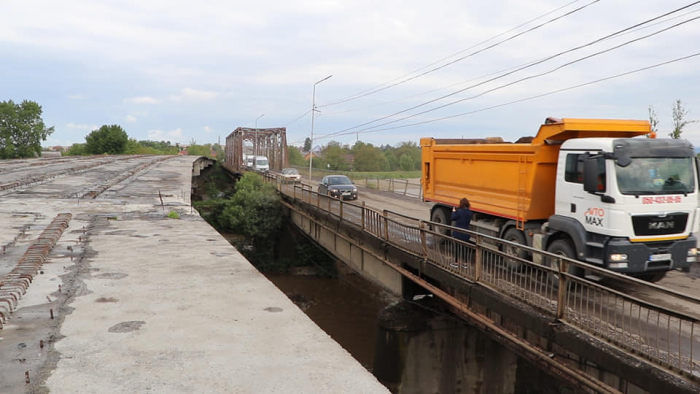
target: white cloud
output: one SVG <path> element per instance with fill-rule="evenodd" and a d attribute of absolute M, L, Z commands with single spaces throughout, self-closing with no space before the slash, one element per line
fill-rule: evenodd
<path fill-rule="evenodd" d="M 171 95 L 170 99 L 177 102 L 185 100 L 205 101 L 214 99 L 222 95 L 222 93 L 214 91 L 197 90 L 190 88 L 184 88 L 179 95 Z"/>
<path fill-rule="evenodd" d="M 182 143 L 184 139 L 182 133 L 182 128 L 178 128 L 170 131 L 166 131 L 159 129 L 154 129 L 147 132 L 148 138 L 150 140 L 157 141 L 170 140 L 168 141 L 178 142 Z"/>
<path fill-rule="evenodd" d="M 213 132 L 212 128 L 211 128 L 208 126 L 204 126 L 204 128 L 203 128 L 206 133 L 209 134 Z"/>
<path fill-rule="evenodd" d="M 160 100 L 153 97 L 147 96 L 139 96 L 141 97 L 137 97 L 127 98 L 123 100 L 123 101 L 127 103 L 138 104 L 159 104 Z"/>
<path fill-rule="evenodd" d="M 130 114 L 129 114 L 125 117 L 125 121 L 131 123 L 137 122 L 139 120 L 136 117 Z"/>
<path fill-rule="evenodd" d="M 95 125 L 81 124 L 71 123 L 73 122 L 66 124 L 66 128 L 72 130 L 80 130 L 91 131 L 95 130 L 99 128 L 99 126 Z"/>

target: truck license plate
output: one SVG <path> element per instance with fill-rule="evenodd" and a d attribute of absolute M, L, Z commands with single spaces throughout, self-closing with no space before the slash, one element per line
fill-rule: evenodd
<path fill-rule="evenodd" d="M 649 260 L 649 261 L 654 262 L 660 261 L 671 260 L 672 255 L 670 253 L 667 253 L 663 254 L 656 254 L 650 255 Z"/>

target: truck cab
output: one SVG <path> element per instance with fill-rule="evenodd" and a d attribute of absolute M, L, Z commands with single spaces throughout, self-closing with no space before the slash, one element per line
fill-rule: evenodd
<path fill-rule="evenodd" d="M 612 270 L 625 273 L 645 273 L 639 276 L 652 280 L 662 277 L 667 270 L 689 267 L 697 258 L 696 238 L 693 234 L 699 220 L 697 167 L 693 146 L 685 140 L 659 140 L 644 138 L 580 138 L 564 141 L 559 152 L 555 206 L 555 213 L 549 220 L 549 236 L 562 231 L 570 236 L 578 259 Z"/>

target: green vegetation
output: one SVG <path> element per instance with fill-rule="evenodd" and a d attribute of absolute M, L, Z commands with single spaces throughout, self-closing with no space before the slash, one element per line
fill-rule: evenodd
<path fill-rule="evenodd" d="M 274 185 L 264 183 L 261 176 L 252 172 L 248 172 L 236 183 L 235 192 L 230 199 L 210 199 L 206 201 L 194 203 L 195 208 L 204 213 L 204 218 L 220 232 L 231 232 L 245 236 L 244 240 L 233 243 L 238 250 L 261 271 L 268 271 L 279 265 L 275 260 L 275 247 L 282 225 L 281 202 Z"/>
<path fill-rule="evenodd" d="M 36 102 L 25 100 L 18 104 L 10 100 L 0 102 L 0 159 L 8 159 L 32 157 L 41 153 L 41 141 L 45 141 L 50 134 L 54 131 L 53 127 L 46 127 L 41 117 L 42 113 L 42 107 Z"/>
<path fill-rule="evenodd" d="M 154 155 L 177 155 L 185 152 L 189 155 L 204 156 L 214 159 L 222 159 L 224 156 L 224 148 L 218 144 L 206 144 L 200 145 L 193 141 L 186 147 L 178 144 L 173 145 L 170 141 L 157 141 L 129 139 L 128 137 L 122 149 L 121 144 L 123 140 L 121 133 L 115 132 L 115 128 L 123 130 L 120 126 L 116 125 L 111 126 L 103 126 L 98 130 L 93 131 L 90 135 L 86 136 L 86 142 L 89 138 L 92 142 L 92 148 L 90 142 L 73 144 L 69 150 L 63 155 L 72 156 L 98 154 L 134 154 L 143 155 L 147 154 Z M 118 138 L 120 152 L 107 151 L 102 148 L 117 145 L 113 143 L 116 136 L 120 137 Z M 110 128 L 109 132 L 101 131 L 105 128 Z M 97 145 L 97 153 L 91 149 Z"/>
<path fill-rule="evenodd" d="M 698 121 L 686 119 L 690 113 L 683 105 L 682 101 L 679 99 L 673 103 L 672 110 L 672 122 L 673 128 L 668 136 L 674 139 L 678 139 L 681 138 L 682 133 L 687 126 Z M 657 114 L 652 105 L 648 106 L 648 114 L 652 132 L 646 137 L 650 137 L 652 133 L 655 136 L 658 131 L 659 119 Z"/>
<path fill-rule="evenodd" d="M 349 171 L 358 172 L 421 171 L 421 149 L 415 142 L 408 141 L 400 143 L 395 147 L 387 145 L 377 147 L 369 143 L 358 141 L 351 147 L 332 140 L 323 147 L 313 159 L 313 167 L 315 168 L 337 172 Z M 291 148 L 289 156 L 291 165 L 308 165 L 308 161 L 300 162 L 300 158 L 291 152 L 299 149 Z"/>
<path fill-rule="evenodd" d="M 128 135 L 120 125 L 103 125 L 97 130 L 93 131 L 85 137 L 86 143 L 83 150 L 88 154 L 123 154 L 126 150 L 128 140 Z"/>
<path fill-rule="evenodd" d="M 168 214 L 167 217 L 173 219 L 180 219 L 180 216 L 178 212 L 174 211 L 171 210 Z"/>

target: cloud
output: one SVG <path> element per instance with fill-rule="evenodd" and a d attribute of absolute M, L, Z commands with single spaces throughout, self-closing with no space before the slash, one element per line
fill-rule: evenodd
<path fill-rule="evenodd" d="M 168 140 L 176 142 L 183 142 L 182 129 L 178 128 L 167 132 L 163 130 L 159 129 L 154 129 L 147 132 L 149 140 L 158 141 Z"/>
<path fill-rule="evenodd" d="M 212 128 L 211 128 L 208 126 L 204 126 L 204 128 L 203 128 L 206 133 L 209 134 L 213 132 Z"/>
<path fill-rule="evenodd" d="M 95 125 L 80 124 L 72 123 L 73 122 L 66 124 L 66 128 L 72 130 L 80 130 L 91 131 L 95 130 L 99 128 L 99 126 Z"/>
<path fill-rule="evenodd" d="M 147 96 L 140 96 L 142 97 L 137 97 L 127 98 L 123 100 L 125 103 L 140 104 L 159 104 L 160 100 L 153 97 Z"/>
<path fill-rule="evenodd" d="M 136 117 L 130 114 L 129 114 L 125 117 L 125 121 L 131 123 L 137 122 L 139 120 Z"/>
<path fill-rule="evenodd" d="M 190 88 L 184 88 L 179 95 L 171 95 L 170 99 L 177 102 L 185 100 L 205 101 L 214 99 L 219 97 L 222 93 L 214 91 L 198 90 Z"/>

